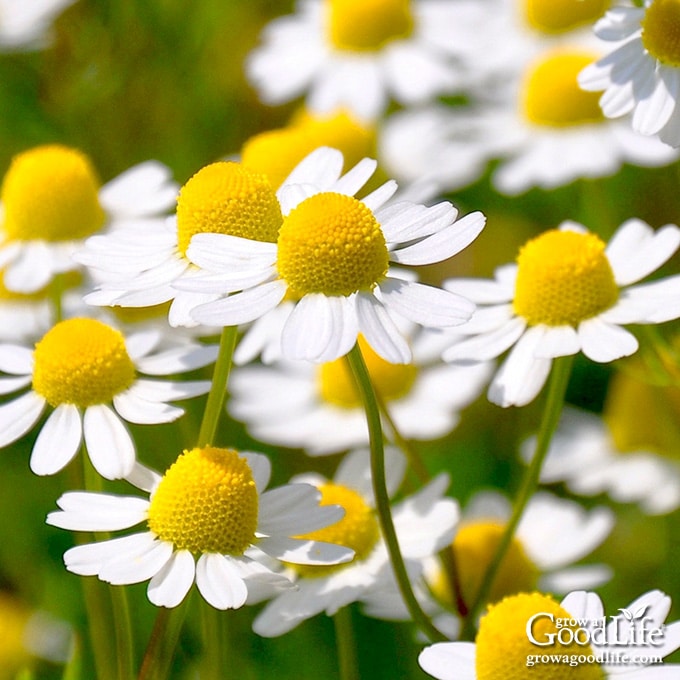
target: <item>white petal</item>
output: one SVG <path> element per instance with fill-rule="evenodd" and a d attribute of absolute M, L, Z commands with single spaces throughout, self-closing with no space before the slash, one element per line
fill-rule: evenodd
<path fill-rule="evenodd" d="M 146 533 L 119 538 L 121 550 L 103 563 L 99 571 L 99 579 L 115 585 L 122 585 L 141 582 L 151 578 L 162 569 L 173 553 L 173 546 L 168 542 L 156 539 L 150 531 Z M 129 545 L 124 544 L 124 539 L 129 539 Z"/>
<path fill-rule="evenodd" d="M 0 371 L 13 375 L 23 375 L 21 376 L 31 375 L 33 371 L 33 350 L 27 348 L 19 345 L 0 344 Z"/>
<path fill-rule="evenodd" d="M 445 327 L 459 325 L 470 319 L 475 309 L 475 305 L 470 301 L 455 294 L 436 287 L 394 278 L 388 278 L 380 284 L 381 296 L 388 307 L 409 320 L 427 327 Z"/>
<path fill-rule="evenodd" d="M 252 240 L 226 234 L 206 233 L 200 233 L 193 236 L 187 251 L 187 257 L 200 268 L 219 273 L 235 269 L 241 270 L 245 269 L 254 270 L 270 266 L 276 261 L 276 244 Z"/>
<path fill-rule="evenodd" d="M 69 492 L 64 494 L 58 499 L 57 504 L 62 510 L 49 513 L 45 523 L 61 528 L 77 531 L 116 531 L 129 528 L 145 520 L 147 516 L 149 501 L 143 498 L 119 496 L 111 494 L 84 492 Z"/>
<path fill-rule="evenodd" d="M 377 167 L 377 161 L 370 158 L 364 158 L 336 181 L 330 189 L 333 192 L 352 196 L 362 188 L 374 173 Z"/>
<path fill-rule="evenodd" d="M 394 195 L 398 188 L 397 184 L 394 180 L 390 180 L 362 198 L 361 201 L 373 212 L 379 209 Z"/>
<path fill-rule="evenodd" d="M 84 437 L 90 459 L 97 472 L 107 479 L 120 479 L 131 473 L 135 460 L 135 448 L 130 435 L 125 427 L 113 410 L 105 405 L 95 405 L 87 408 L 84 415 L 83 424 Z"/>
<path fill-rule="evenodd" d="M 34 446 L 31 456 L 30 463 L 31 470 L 38 475 L 50 475 L 60 471 L 71 461 L 79 449 L 82 438 L 82 426 L 80 413 L 76 405 L 64 404 L 55 409 L 50 415 L 42 427 Z"/>
<path fill-rule="evenodd" d="M 518 341 L 495 376 L 489 388 L 488 397 L 490 401 L 502 407 L 526 405 L 536 397 L 545 383 L 549 373 L 552 362 L 550 359 L 537 358 L 536 349 L 540 343 L 543 333 L 541 327 L 532 327 Z"/>
<path fill-rule="evenodd" d="M 564 356 L 572 355 L 578 353 L 581 348 L 577 332 L 572 326 L 550 326 L 545 328 L 544 336 L 536 350 L 536 357 L 549 359 Z"/>
<path fill-rule="evenodd" d="M 596 593 L 581 591 L 577 591 L 569 594 L 561 601 L 561 606 L 575 618 L 597 619 L 602 617 L 604 613 L 602 601 Z"/>
<path fill-rule="evenodd" d="M 242 452 L 240 455 L 246 459 L 251 470 L 257 491 L 261 494 L 268 484 L 271 474 L 271 464 L 268 457 L 262 454 L 247 452 Z"/>
<path fill-rule="evenodd" d="M 320 191 L 327 191 L 339 179 L 344 165 L 343 155 L 341 151 L 327 147 L 320 147 L 309 154 L 297 165 L 284 181 L 283 186 L 294 184 L 309 184 L 317 186 Z"/>
<path fill-rule="evenodd" d="M 286 284 L 279 280 L 275 280 L 210 303 L 199 305 L 191 311 L 191 315 L 194 320 L 205 325 L 221 327 L 228 326 L 233 326 L 253 321 L 277 306 L 283 298 L 286 292 Z"/>
<path fill-rule="evenodd" d="M 164 403 L 155 402 L 151 402 L 135 394 L 134 390 L 130 389 L 125 392 L 115 396 L 113 400 L 113 404 L 116 411 L 123 419 L 131 423 L 140 424 L 149 424 L 168 423 L 176 420 L 184 414 L 184 410 Z"/>
<path fill-rule="evenodd" d="M 257 546 L 263 552 L 282 561 L 305 565 L 330 565 L 349 562 L 354 558 L 354 551 L 343 546 L 324 542 L 309 540 L 297 539 L 278 536 L 258 539 Z"/>
<path fill-rule="evenodd" d="M 472 278 L 457 278 L 444 281 L 442 285 L 443 288 L 467 298 L 478 304 L 491 305 L 497 305 L 509 302 L 513 297 L 513 288 L 495 280 L 480 279 Z"/>
<path fill-rule="evenodd" d="M 248 593 L 246 585 L 236 567 L 228 557 L 213 553 L 208 553 L 200 556 L 196 566 L 196 583 L 199 590 L 206 601 L 214 607 L 221 610 L 240 608 L 245 603 Z"/>
<path fill-rule="evenodd" d="M 32 375 L 23 376 L 12 378 L 0 378 L 0 395 L 5 395 L 10 394 L 18 390 L 31 384 L 32 380 Z"/>
<path fill-rule="evenodd" d="M 326 527 L 339 521 L 345 515 L 344 511 L 340 506 L 330 505 L 320 506 L 321 494 L 319 490 L 310 484 L 299 484 L 295 483 L 276 488 L 262 494 L 260 498 L 258 527 L 256 532 L 268 535 L 300 535 Z"/>
<path fill-rule="evenodd" d="M 475 657 L 476 647 L 474 643 L 468 642 L 453 642 L 449 643 L 437 643 L 425 648 L 417 658 L 422 669 L 439 680 L 477 680 L 475 669 Z"/>
<path fill-rule="evenodd" d="M 638 348 L 638 341 L 630 332 L 618 326 L 606 323 L 598 318 L 594 318 L 583 322 L 579 325 L 578 332 L 583 352 L 590 360 L 602 363 L 606 363 L 635 353 Z"/>
<path fill-rule="evenodd" d="M 147 589 L 148 598 L 154 605 L 172 608 L 180 604 L 189 591 L 194 581 L 195 567 L 194 558 L 188 550 L 175 551 L 172 556 L 156 574 L 151 579 Z"/>
<path fill-rule="evenodd" d="M 310 294 L 304 296 L 297 304 L 286 321 L 282 334 L 281 343 L 283 355 L 289 358 L 320 362 L 330 362 L 346 354 L 355 343 L 358 332 L 358 325 L 355 309 L 355 301 L 353 297 L 348 298 L 343 296 L 329 297 L 322 294 Z"/>
<path fill-rule="evenodd" d="M 489 332 L 485 332 L 456 342 L 443 352 L 442 356 L 445 361 L 457 361 L 461 360 L 486 361 L 497 357 L 519 341 L 526 328 L 526 322 L 520 317 L 512 317 L 501 326 Z"/>
<path fill-rule="evenodd" d="M 656 80 L 653 90 L 647 97 L 640 98 L 633 113 L 632 124 L 633 129 L 643 135 L 655 135 L 663 128 L 675 110 L 677 98 L 676 84 L 672 78 L 663 78 L 664 68 L 659 70 L 659 76 Z"/>
<path fill-rule="evenodd" d="M 408 344 L 382 304 L 372 295 L 359 293 L 356 298 L 356 311 L 360 331 L 368 343 L 376 353 L 390 363 L 403 364 L 408 363 L 411 359 L 411 351 Z"/>
<path fill-rule="evenodd" d="M 47 403 L 44 398 L 31 391 L 19 397 L 0 406 L 0 447 L 6 446 L 19 439 L 29 431 L 39 419 Z"/>
<path fill-rule="evenodd" d="M 165 375 L 185 372 L 206 366 L 214 362 L 220 348 L 216 345 L 191 345 L 167 350 L 154 355 L 141 358 L 136 361 L 136 366 L 140 372 L 150 375 Z"/>

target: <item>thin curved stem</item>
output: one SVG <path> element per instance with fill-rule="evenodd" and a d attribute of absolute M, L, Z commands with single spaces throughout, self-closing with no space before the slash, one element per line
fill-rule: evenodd
<path fill-rule="evenodd" d="M 372 483 L 380 526 L 400 592 L 413 621 L 433 641 L 446 641 L 447 639 L 432 623 L 420 606 L 414 594 L 400 549 L 392 518 L 390 502 L 386 486 L 385 475 L 384 445 L 379 406 L 369 374 L 359 346 L 355 344 L 346 357 L 365 409 L 370 441 Z"/>
<path fill-rule="evenodd" d="M 526 506 L 537 487 L 543 463 L 548 452 L 551 441 L 558 424 L 562 410 L 573 363 L 574 356 L 559 357 L 554 361 L 549 383 L 546 401 L 537 438 L 533 457 L 527 469 L 515 501 L 512 514 L 504 530 L 496 552 L 483 577 L 480 587 L 468 608 L 468 615 L 465 622 L 462 638 L 472 637 L 475 622 L 479 609 L 486 601 L 500 566 L 509 548 Z"/>
<path fill-rule="evenodd" d="M 137 680 L 166 680 L 173 660 L 175 650 L 185 615 L 187 598 L 179 605 L 172 609 L 160 607 L 157 614 Z"/>
<path fill-rule="evenodd" d="M 221 334 L 219 352 L 214 369 L 211 387 L 207 400 L 201 424 L 197 442 L 197 446 L 207 446 L 213 444 L 224 403 L 229 375 L 231 370 L 232 360 L 237 334 L 237 327 L 233 326 L 224 327 Z"/>

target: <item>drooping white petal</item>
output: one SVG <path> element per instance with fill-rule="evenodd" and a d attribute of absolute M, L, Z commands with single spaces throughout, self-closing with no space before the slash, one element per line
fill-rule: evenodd
<path fill-rule="evenodd" d="M 131 473 L 135 460 L 135 449 L 131 436 L 119 418 L 110 407 L 103 405 L 97 405 L 86 408 L 83 420 L 84 437 L 90 459 L 97 472 L 107 479 L 120 479 Z"/>
<path fill-rule="evenodd" d="M 17 440 L 27 433 L 39 419 L 46 406 L 46 400 L 35 392 L 31 391 L 19 397 L 0 406 L 0 447 L 6 446 Z"/>
<path fill-rule="evenodd" d="M 266 535 L 300 535 L 326 527 L 337 522 L 344 516 L 345 512 L 340 506 L 328 505 L 319 506 L 321 495 L 318 489 L 308 484 L 289 484 L 265 492 L 260 496 L 259 507 L 259 515 L 257 532 Z"/>
<path fill-rule="evenodd" d="M 398 364 L 407 363 L 411 360 L 411 349 L 387 311 L 374 295 L 359 293 L 356 298 L 356 310 L 359 329 L 368 343 L 376 353 L 389 362 Z"/>
<path fill-rule="evenodd" d="M 139 424 L 149 424 L 168 423 L 176 420 L 184 414 L 184 409 L 160 402 L 151 402 L 135 394 L 134 390 L 130 389 L 113 397 L 113 404 L 116 411 L 122 418 L 128 422 Z"/>
<path fill-rule="evenodd" d="M 200 556 L 196 566 L 196 583 L 200 592 L 207 602 L 216 608 L 222 610 L 239 608 L 245 604 L 248 592 L 246 585 L 237 568 L 228 557 L 214 553 L 207 553 Z"/>
<path fill-rule="evenodd" d="M 54 474 L 64 468 L 76 454 L 81 443 L 83 431 L 80 413 L 78 408 L 71 404 L 62 404 L 51 413 L 41 429 L 32 451 L 30 462 L 31 470 L 38 475 L 47 475 Z"/>
<path fill-rule="evenodd" d="M 327 362 L 332 361 L 345 354 L 350 350 L 356 340 L 358 332 L 354 298 L 341 296 L 328 297 L 322 294 L 308 294 L 301 298 L 286 321 L 282 334 L 281 345 L 284 356 L 293 359 L 300 359 L 317 362 Z"/>
<path fill-rule="evenodd" d="M 151 532 L 115 539 L 119 540 L 121 549 L 102 564 L 98 574 L 100 579 L 114 585 L 123 585 L 142 582 L 151 578 L 160 571 L 173 554 L 173 547 L 169 542 L 158 540 Z M 124 544 L 124 539 L 130 539 L 129 544 Z"/>
<path fill-rule="evenodd" d="M 171 608 L 180 604 L 189 591 L 194 581 L 195 569 L 194 558 L 188 550 L 179 550 L 174 552 L 160 570 L 151 578 L 147 590 L 149 601 L 155 605 Z"/>
<path fill-rule="evenodd" d="M 474 303 L 456 294 L 436 287 L 394 278 L 387 278 L 379 286 L 382 297 L 387 307 L 393 310 L 402 316 L 414 322 L 427 327 L 446 327 L 459 325 L 470 319 L 475 309 Z"/>
<path fill-rule="evenodd" d="M 526 323 L 522 317 L 512 317 L 499 327 L 489 332 L 473 336 L 456 342 L 443 352 L 442 356 L 445 361 L 463 361 L 467 360 L 484 361 L 496 358 L 517 342 L 525 331 Z"/>
<path fill-rule="evenodd" d="M 64 494 L 57 500 L 57 504 L 62 510 L 49 513 L 46 520 L 46 524 L 76 531 L 115 531 L 129 528 L 145 520 L 147 516 L 149 501 L 143 498 L 120 496 L 102 493 L 80 492 L 69 492 Z"/>
<path fill-rule="evenodd" d="M 488 390 L 488 397 L 491 402 L 503 407 L 525 405 L 532 401 L 540 391 L 548 376 L 552 362 L 550 359 L 536 357 L 536 350 L 539 345 L 543 335 L 542 327 L 534 327 L 526 331 L 516 344 L 496 374 Z"/>
<path fill-rule="evenodd" d="M 220 327 L 237 325 L 255 320 L 275 307 L 284 297 L 287 289 L 286 284 L 278 279 L 260 285 L 254 288 L 243 291 L 215 301 L 199 305 L 192 310 L 191 315 L 194 320 L 205 325 Z"/>
<path fill-rule="evenodd" d="M 572 326 L 566 325 L 562 326 L 545 326 L 544 333 L 540 344 L 536 349 L 536 356 L 539 357 L 549 359 L 576 354 L 581 348 L 577 332 Z"/>
<path fill-rule="evenodd" d="M 0 395 L 7 395 L 31 384 L 32 380 L 32 375 L 23 376 L 12 378 L 0 378 Z"/>
<path fill-rule="evenodd" d="M 607 323 L 596 317 L 579 323 L 578 333 L 583 352 L 590 360 L 602 363 L 606 363 L 635 353 L 638 348 L 638 341 L 630 332 L 619 326 Z"/>

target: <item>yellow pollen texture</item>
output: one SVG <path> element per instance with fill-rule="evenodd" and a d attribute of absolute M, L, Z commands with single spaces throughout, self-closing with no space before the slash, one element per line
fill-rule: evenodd
<path fill-rule="evenodd" d="M 581 663 L 574 666 L 558 663 L 540 663 L 527 668 L 527 657 L 546 654 L 587 656 L 594 655 L 591 645 L 579 645 L 574 642 L 562 644 L 554 637 L 554 645 L 539 646 L 531 642 L 527 633 L 527 624 L 536 614 L 541 614 L 530 626 L 531 633 L 538 642 L 550 641 L 549 635 L 559 633 L 558 625 L 542 614 L 552 615 L 554 619 L 573 619 L 571 615 L 549 596 L 534 592 L 523 593 L 505 598 L 496 605 L 492 605 L 481 619 L 476 641 L 476 680 L 599 680 L 605 677 L 600 665 L 596 663 Z"/>
<path fill-rule="evenodd" d="M 666 65 L 680 67 L 680 0 L 654 0 L 647 10 L 642 23 L 642 41 L 644 46 L 651 55 Z"/>
<path fill-rule="evenodd" d="M 379 539 L 380 533 L 377 521 L 372 510 L 361 495 L 351 488 L 330 482 L 326 482 L 319 487 L 322 495 L 320 505 L 341 505 L 345 511 L 344 517 L 336 523 L 324 528 L 299 537 L 301 538 L 341 545 L 353 549 L 355 553 L 354 561 L 360 561 L 366 558 L 370 553 Z M 316 566 L 294 565 L 295 569 L 302 575 L 308 577 L 323 577 L 336 570 L 342 569 L 352 562 L 340 565 L 328 566 Z"/>
<path fill-rule="evenodd" d="M 418 369 L 411 364 L 391 364 L 377 354 L 360 335 L 359 344 L 374 386 L 380 397 L 387 402 L 399 399 L 409 393 L 417 377 Z M 355 385 L 353 377 L 344 358 L 341 358 L 321 365 L 318 369 L 318 388 L 322 400 L 335 406 L 346 409 L 355 409 L 361 407 L 363 403 Z"/>
<path fill-rule="evenodd" d="M 580 26 L 594 24 L 597 19 L 602 16 L 611 4 L 611 0 L 526 0 L 525 11 L 527 22 L 536 30 L 547 33 L 560 33 L 572 30 Z"/>
<path fill-rule="evenodd" d="M 604 242 L 594 234 L 569 231 L 551 230 L 526 243 L 521 249 L 517 260 L 518 268 L 513 305 L 514 311 L 531 325 L 544 324 L 551 326 L 571 325 L 576 326 L 581 322 L 597 315 L 612 306 L 618 300 L 618 290 L 609 261 L 606 256 Z"/>
<path fill-rule="evenodd" d="M 503 524 L 495 521 L 477 521 L 462 525 L 455 536 L 452 547 L 463 601 L 468 604 L 473 602 L 481 585 L 482 577 L 496 552 L 505 528 Z M 539 571 L 527 555 L 522 544 L 514 537 L 500 565 L 488 597 L 488 602 L 496 602 L 508 595 L 536 588 Z"/>
<path fill-rule="evenodd" d="M 211 447 L 204 447 L 185 451 L 166 472 L 152 496 L 148 513 L 148 528 L 161 539 L 172 543 L 177 550 L 188 550 L 194 554 L 215 553 L 240 556 L 255 539 L 258 517 L 258 495 L 251 469 L 248 464 L 235 450 Z"/>
<path fill-rule="evenodd" d="M 386 275 L 388 267 L 388 253 L 385 239 L 380 226 L 369 207 L 352 197 L 335 193 L 320 193 L 304 200 L 286 217 L 279 233 L 277 266 L 279 274 L 297 296 L 319 292 L 328 296 L 348 296 L 360 290 L 370 290 Z"/>
<path fill-rule="evenodd" d="M 105 214 L 98 200 L 99 181 L 90 160 L 78 150 L 58 145 L 49 145 L 33 148 L 14 157 L 4 178 L 0 192 L 0 199 L 4 208 L 4 218 L 1 225 L 7 240 L 42 240 L 55 242 L 82 239 L 98 231 L 104 224 Z"/>
<path fill-rule="evenodd" d="M 235 162 L 217 162 L 201 168 L 180 190 L 177 207 L 178 249 L 184 256 L 193 235 L 200 233 L 222 233 L 263 242 L 275 243 L 282 220 L 281 209 L 272 186 L 265 175 L 246 168 Z"/>
<path fill-rule="evenodd" d="M 33 389 L 55 407 L 61 404 L 73 404 L 82 408 L 111 401 L 113 397 L 130 387 L 136 376 L 135 367 L 127 352 L 123 335 L 118 331 L 97 320 L 85 318 L 76 318 L 60 322 L 50 329 L 36 345 L 34 355 Z"/>
<path fill-rule="evenodd" d="M 326 0 L 326 12 L 329 40 L 337 49 L 351 51 L 377 51 L 390 41 L 410 37 L 414 28 L 414 18 L 412 13 L 410 0 Z"/>
<path fill-rule="evenodd" d="M 599 104 L 600 92 L 587 92 L 579 88 L 577 77 L 579 72 L 589 64 L 597 60 L 598 54 L 561 50 L 552 52 L 533 65 L 525 76 L 523 87 L 523 107 L 526 118 L 534 124 L 553 127 L 562 127 L 597 122 L 605 120 Z"/>
<path fill-rule="evenodd" d="M 331 116 L 319 117 L 309 114 L 297 116 L 293 122 L 284 128 L 263 132 L 252 137 L 244 144 L 241 154 L 241 163 L 246 167 L 267 176 L 274 187 L 278 188 L 298 163 L 311 152 L 322 145 L 338 149 L 343 152 L 346 170 L 352 167 L 362 159 L 374 154 L 375 135 L 373 130 L 361 125 L 345 113 L 338 113 Z"/>

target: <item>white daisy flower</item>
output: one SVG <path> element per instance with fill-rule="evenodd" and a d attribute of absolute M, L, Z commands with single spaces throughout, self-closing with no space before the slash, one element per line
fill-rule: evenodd
<path fill-rule="evenodd" d="M 566 593 L 577 588 L 592 588 L 607 582 L 611 577 L 611 568 L 601 564 L 575 564 L 593 551 L 607 538 L 614 524 L 614 512 L 601 506 L 587 511 L 574 501 L 559 498 L 546 492 L 540 492 L 532 497 L 528 504 L 494 580 L 486 602 L 493 603 L 513 594 L 536 589 L 556 593 Z M 476 493 L 464 509 L 451 546 L 456 572 L 456 591 L 452 591 L 452 579 L 441 560 L 432 557 L 424 563 L 424 573 L 428 586 L 426 597 L 432 601 L 432 593 L 449 611 L 455 611 L 464 616 L 476 598 L 484 574 L 496 552 L 512 510 L 507 498 L 498 492 L 489 491 Z M 403 602 L 396 591 L 389 597 L 384 590 L 368 593 L 366 612 L 379 618 L 400 619 L 409 617 Z M 452 628 L 440 606 L 431 601 L 423 607 L 437 615 L 437 628 Z"/>
<path fill-rule="evenodd" d="M 291 567 L 287 572 L 297 585 L 296 589 L 283 592 L 266 605 L 253 624 L 254 631 L 267 638 L 284 634 L 302 622 L 322 612 L 332 617 L 340 608 L 358 600 L 384 579 L 392 579 L 392 573 L 387 548 L 381 538 L 378 520 L 375 514 L 368 451 L 360 448 L 344 457 L 332 482 L 316 474 L 299 478 L 320 488 L 323 504 L 338 504 L 346 510 L 344 518 L 328 528 L 307 534 L 308 538 L 346 545 L 354 550 L 355 555 L 352 561 L 336 567 Z M 416 493 L 393 506 L 394 526 L 407 571 L 417 572 L 422 559 L 435 553 L 449 543 L 453 536 L 458 516 L 458 509 L 455 501 L 442 497 L 449 482 L 446 475 L 441 475 Z M 387 448 L 386 453 L 386 483 L 389 494 L 393 495 L 401 483 L 405 470 L 405 461 L 397 450 Z"/>
<path fill-rule="evenodd" d="M 261 441 L 296 448 L 303 448 L 311 455 L 325 455 L 368 444 L 369 439 L 364 408 L 344 358 L 319 365 L 308 362 L 279 362 L 268 366 L 256 365 L 233 369 L 230 377 L 228 410 L 231 416 L 246 423 L 251 435 Z M 468 366 L 448 365 L 432 361 L 423 342 L 419 343 L 417 335 L 412 344 L 415 357 L 414 364 L 392 364 L 380 358 L 359 335 L 359 344 L 375 389 L 387 407 L 400 435 L 408 439 L 429 440 L 444 436 L 457 425 L 460 411 L 480 395 L 490 376 L 491 363 L 478 363 Z"/>
<path fill-rule="evenodd" d="M 445 3 L 429 0 L 299 0 L 295 14 L 276 19 L 267 26 L 263 34 L 263 44 L 252 52 L 246 64 L 246 73 L 265 103 L 277 105 L 306 94 L 306 107 L 318 113 L 326 113 L 343 107 L 363 120 L 375 120 L 384 112 L 391 98 L 404 105 L 430 100 L 437 95 L 451 91 L 460 84 L 460 76 L 451 59 L 458 51 L 454 31 L 458 14 L 456 3 Z"/>
<path fill-rule="evenodd" d="M 0 0 L 0 51 L 5 51 L 27 49 L 36 49 L 45 47 L 49 37 L 49 31 L 52 23 L 59 13 L 75 2 L 75 0 Z"/>
<path fill-rule="evenodd" d="M 75 531 L 120 531 L 144 522 L 147 528 L 141 532 L 72 548 L 65 553 L 64 560 L 68 571 L 85 576 L 96 575 L 100 580 L 116 585 L 132 584 L 149 580 L 148 599 L 157 606 L 175 607 L 185 598 L 194 581 L 204 599 L 216 609 L 234 609 L 279 589 L 294 587 L 287 578 L 269 569 L 270 558 L 305 565 L 337 564 L 352 559 L 352 551 L 343 547 L 297 536 L 319 530 L 342 517 L 343 511 L 337 506 L 319 507 L 320 494 L 314 487 L 304 484 L 292 484 L 265 491 L 270 477 L 270 463 L 264 455 L 212 447 L 186 450 L 162 476 L 147 469 L 137 469 L 133 478 L 149 480 L 138 487 L 149 492 L 149 498 L 82 492 L 65 493 L 57 502 L 61 510 L 48 514 L 47 524 Z"/>
<path fill-rule="evenodd" d="M 213 362 L 218 351 L 215 346 L 185 345 L 157 352 L 157 346 L 162 338 L 161 334 L 151 331 L 124 336 L 114 328 L 95 319 L 73 318 L 58 323 L 46 333 L 34 348 L 9 344 L 0 345 L 0 368 L 6 375 L 0 379 L 0 394 L 8 395 L 31 386 L 19 396 L 0 405 L 0 446 L 7 446 L 31 431 L 46 410 L 52 411 L 41 428 L 32 450 L 30 465 L 33 472 L 39 475 L 53 474 L 63 469 L 76 454 L 83 439 L 93 466 L 106 479 L 122 478 L 131 472 L 135 460 L 135 448 L 132 437 L 123 423 L 151 424 L 173 422 L 185 411 L 166 402 L 186 399 L 206 393 L 210 387 L 210 381 L 160 381 L 139 377 L 138 372 L 153 376 L 167 375 L 189 371 Z"/>
<path fill-rule="evenodd" d="M 680 664 L 659 664 L 654 660 L 662 659 L 680 647 L 680 622 L 663 624 L 671 606 L 671 597 L 658 590 L 652 590 L 639 597 L 615 616 L 605 617 L 604 607 L 598 595 L 592 592 L 572 591 L 559 603 L 551 597 L 537 592 L 514 595 L 491 607 L 482 618 L 475 642 L 436 643 L 424 649 L 419 656 L 419 665 L 428 673 L 439 680 L 520 680 L 534 675 L 531 670 L 537 671 L 537 677 L 549 677 L 553 680 L 619 678 L 623 680 L 670 680 L 680 674 Z M 558 641 L 558 618 L 570 625 L 580 642 L 569 642 L 570 636 L 562 634 L 565 642 Z M 551 655 L 565 660 L 557 663 Z M 606 619 L 607 623 L 603 630 L 600 623 Z M 595 628 L 600 626 L 601 632 L 595 635 Z M 573 657 L 576 668 L 568 662 Z"/>
<path fill-rule="evenodd" d="M 586 67 L 579 76 L 579 83 L 584 90 L 604 91 L 599 100 L 605 117 L 615 118 L 632 113 L 632 128 L 642 135 L 659 135 L 662 141 L 674 147 L 680 146 L 680 110 L 677 105 L 680 92 L 680 47 L 677 40 L 677 32 L 680 25 L 680 5 L 674 0 L 645 0 L 643 6 L 616 6 L 595 24 L 595 33 L 602 40 L 614 43 L 614 50 L 596 62 Z"/>
<path fill-rule="evenodd" d="M 643 511 L 653 515 L 670 513 L 680 506 L 680 467 L 675 461 L 663 458 L 653 451 L 639 447 L 631 451 L 620 450 L 613 431 L 602 418 L 584 411 L 568 408 L 564 412 L 541 471 L 540 481 L 546 484 L 564 482 L 573 493 L 588 496 L 605 493 L 618 503 L 639 503 Z M 529 440 L 523 450 L 523 457 L 528 461 Z M 645 409 L 645 402 L 636 402 L 636 408 Z"/>
<path fill-rule="evenodd" d="M 632 286 L 666 262 L 680 245 L 680 228 L 669 224 L 655 232 L 642 220 L 630 219 L 622 225 L 607 244 L 579 224 L 568 222 L 529 241 L 521 248 L 516 264 L 503 266 L 496 271 L 495 280 L 451 279 L 443 287 L 468 297 L 480 305 L 470 321 L 456 330 L 471 337 L 452 345 L 443 355 L 446 360 L 489 360 L 512 348 L 508 357 L 492 381 L 488 395 L 492 402 L 502 406 L 524 405 L 532 401 L 541 389 L 549 373 L 553 358 L 582 352 L 594 362 L 609 362 L 634 353 L 638 347 L 637 339 L 621 325 L 659 323 L 680 317 L 680 277 L 670 277 L 642 285 Z"/>
<path fill-rule="evenodd" d="M 33 148 L 15 156 L 3 180 L 0 196 L 0 269 L 4 270 L 5 285 L 15 292 L 32 293 L 44 288 L 58 274 L 80 268 L 71 256 L 87 237 L 105 227 L 117 227 L 130 222 L 145 224 L 162 214 L 174 203 L 177 189 L 166 167 L 153 160 L 135 166 L 100 188 L 96 173 L 89 159 L 78 150 L 58 145 L 47 145 Z"/>
<path fill-rule="evenodd" d="M 281 341 L 283 357 L 321 362 L 331 361 L 349 352 L 361 332 L 371 347 L 388 362 L 403 363 L 410 361 L 411 351 L 391 315 L 428 327 L 452 327 L 468 319 L 474 308 L 468 300 L 438 288 L 417 283 L 389 268 L 390 264 L 418 265 L 441 261 L 457 253 L 474 240 L 484 226 L 485 217 L 477 211 L 457 220 L 457 210 L 447 201 L 430 207 L 404 202 L 385 205 L 396 189 L 396 183 L 388 182 L 360 200 L 353 197 L 375 171 L 376 162 L 366 158 L 341 177 L 342 153 L 324 147 L 310 154 L 289 177 L 279 193 L 284 219 L 275 244 L 216 234 L 197 234 L 192 240 L 186 254 L 205 273 L 175 284 L 183 289 L 224 296 L 219 300 L 198 306 L 190 312 L 197 322 L 214 326 L 228 326 L 253 321 L 291 299 L 296 303 L 284 325 Z"/>
<path fill-rule="evenodd" d="M 92 271 L 97 284 L 95 291 L 84 297 L 88 304 L 108 306 L 145 307 L 171 302 L 168 315 L 171 326 L 197 326 L 187 312 L 192 306 L 214 299 L 219 296 L 177 290 L 172 284 L 196 274 L 196 268 L 187 257 L 187 249 L 193 234 L 208 232 L 223 233 L 268 242 L 275 242 L 283 219 L 277 197 L 267 177 L 232 161 L 218 161 L 202 168 L 183 185 L 178 195 L 176 215 L 145 229 L 119 229 L 109 234 L 93 236 L 87 240 L 83 248 L 74 257 Z"/>

